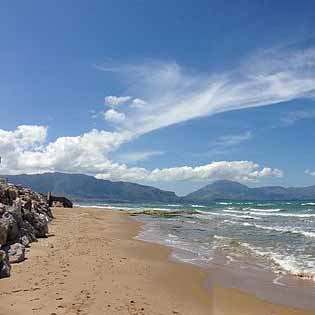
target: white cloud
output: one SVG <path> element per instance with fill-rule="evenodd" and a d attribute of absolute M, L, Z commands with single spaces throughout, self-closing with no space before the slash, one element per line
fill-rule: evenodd
<path fill-rule="evenodd" d="M 2 163 L 0 167 L 1 174 L 31 173 L 51 171 L 81 172 L 91 174 L 107 171 L 117 165 L 108 159 L 108 154 L 116 149 L 123 143 L 129 141 L 133 137 L 127 132 L 110 132 L 94 130 L 76 137 L 59 137 L 53 142 L 46 144 L 43 143 L 46 128 L 38 126 L 22 126 L 13 131 L 0 130 L 0 154 L 2 158 Z"/>
<path fill-rule="evenodd" d="M 119 159 L 125 162 L 129 163 L 133 163 L 147 160 L 154 156 L 164 155 L 163 154 L 165 153 L 161 151 L 140 151 L 138 152 L 132 152 L 121 154 L 119 155 Z"/>
<path fill-rule="evenodd" d="M 104 114 L 104 119 L 107 121 L 115 123 L 119 123 L 123 122 L 126 118 L 126 115 L 124 113 L 116 111 L 117 110 L 111 109 L 109 110 L 107 110 Z"/>
<path fill-rule="evenodd" d="M 0 150 L 3 162 L 0 166 L 1 174 L 32 173 L 51 171 L 61 171 L 92 174 L 100 178 L 116 180 L 126 180 L 142 182 L 174 181 L 183 180 L 211 180 L 215 179 L 254 180 L 264 177 L 277 177 L 283 175 L 279 169 L 261 168 L 258 164 L 248 161 L 221 161 L 195 167 L 185 166 L 179 167 L 149 170 L 138 167 L 129 167 L 125 164 L 116 163 L 107 156 L 114 151 L 124 143 L 130 141 L 134 135 L 128 132 L 110 132 L 94 130 L 77 137 L 61 137 L 47 144 L 42 143 L 46 136 L 46 128 L 38 126 L 22 126 L 13 131 L 0 130 Z M 162 154 L 161 152 L 143 152 L 136 158 L 146 158 L 151 155 Z"/>
<path fill-rule="evenodd" d="M 34 126 L 22 125 L 17 127 L 16 131 L 5 131 L 0 129 L 0 144 L 6 144 L 10 146 L 16 146 L 20 148 L 35 148 L 40 145 L 45 141 L 47 134 L 47 127 L 41 126 Z"/>
<path fill-rule="evenodd" d="M 131 180 L 152 182 L 167 181 L 179 181 L 188 180 L 205 181 L 210 180 L 225 179 L 245 181 L 250 181 L 257 180 L 264 177 L 281 177 L 283 174 L 281 170 L 277 169 L 273 169 L 266 167 L 262 168 L 257 164 L 250 161 L 221 161 L 195 167 L 185 166 L 171 168 L 155 169 L 153 171 L 149 171 L 143 168 L 124 168 L 122 173 L 118 174 L 114 172 L 110 177 L 109 174 L 105 174 L 105 178 L 116 179 L 117 174 L 121 180 Z M 104 178 L 104 174 L 97 174 L 97 178 Z"/>
<path fill-rule="evenodd" d="M 139 98 L 134 98 L 136 99 L 133 99 L 131 104 L 130 107 L 133 108 L 141 108 L 147 104 L 146 101 L 143 100 Z"/>
<path fill-rule="evenodd" d="M 112 107 L 117 106 L 124 104 L 132 99 L 132 97 L 128 96 L 106 96 L 105 99 L 105 105 L 112 106 Z"/>
<path fill-rule="evenodd" d="M 312 176 L 315 176 L 315 171 L 312 171 L 307 169 L 305 172 L 305 174 Z"/>

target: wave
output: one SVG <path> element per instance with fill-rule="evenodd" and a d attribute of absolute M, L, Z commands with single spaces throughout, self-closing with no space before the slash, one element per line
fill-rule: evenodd
<path fill-rule="evenodd" d="M 206 211 L 196 210 L 197 213 L 202 215 L 206 217 L 204 218 L 210 219 L 209 215 L 210 216 L 226 216 L 238 218 L 245 219 L 255 219 L 255 217 L 251 216 L 244 214 L 246 215 L 239 215 L 228 213 L 209 212 Z M 230 211 L 232 211 L 231 209 Z"/>
<path fill-rule="evenodd" d="M 136 208 L 120 206 L 104 205 L 85 205 L 75 204 L 74 207 L 85 208 L 105 209 L 111 210 L 115 210 L 130 211 L 138 209 Z"/>
<path fill-rule="evenodd" d="M 290 255 L 292 256 L 286 256 L 273 253 L 270 253 L 270 257 L 273 262 L 280 267 L 280 271 L 279 269 L 275 269 L 274 271 L 279 273 L 283 270 L 285 272 L 303 279 L 306 279 L 315 281 L 315 263 L 310 263 L 308 267 L 307 267 L 302 263 L 303 259 L 302 257 L 300 262 L 297 257 Z"/>
<path fill-rule="evenodd" d="M 315 217 L 315 214 L 305 214 L 295 213 L 276 213 L 258 212 L 250 212 L 250 214 L 262 216 L 272 216 L 289 217 L 306 218 L 308 218 Z"/>
<path fill-rule="evenodd" d="M 303 231 L 305 230 L 297 229 L 295 227 L 295 229 L 283 227 L 275 226 L 265 226 L 257 224 L 252 224 L 257 228 L 273 231 L 284 233 L 300 234 L 308 238 L 315 238 L 315 232 Z"/>
<path fill-rule="evenodd" d="M 309 202 L 308 203 L 304 203 L 300 204 L 303 206 L 307 205 L 311 205 L 311 206 L 315 205 L 315 202 Z"/>
<path fill-rule="evenodd" d="M 278 232 L 282 233 L 286 233 L 299 234 L 307 238 L 315 238 L 315 232 L 307 231 L 300 229 L 296 228 L 292 228 L 277 226 L 267 226 L 259 224 L 246 222 L 241 222 L 226 220 L 222 221 L 225 223 L 240 225 L 246 227 L 254 227 L 260 229 Z"/>
<path fill-rule="evenodd" d="M 265 251 L 259 248 L 257 248 L 245 242 L 240 242 L 240 246 L 247 249 L 255 255 L 271 261 L 273 265 L 272 268 L 274 272 L 282 274 L 283 273 L 290 274 L 296 276 L 300 278 L 307 279 L 315 281 L 315 262 L 309 262 L 307 266 L 305 266 L 305 260 L 303 257 L 299 257 L 291 255 L 283 255 L 269 251 Z"/>
<path fill-rule="evenodd" d="M 280 212 L 284 210 L 282 209 L 264 209 L 252 211 L 238 210 L 234 210 L 224 209 L 223 212 L 233 213 L 250 215 L 257 216 L 272 216 L 289 217 L 306 218 L 310 218 L 315 217 L 315 214 L 303 213 L 286 213 Z"/>
<path fill-rule="evenodd" d="M 249 211 L 239 210 L 235 210 L 228 208 L 229 209 L 224 209 L 223 212 L 232 213 L 241 214 L 245 214 L 249 215 L 254 214 L 258 214 L 258 215 L 264 211 L 258 211 L 258 213 L 255 211 Z M 270 212 L 277 212 L 282 210 L 280 209 L 273 209 L 275 210 L 270 209 Z"/>
<path fill-rule="evenodd" d="M 283 211 L 283 209 L 277 208 L 250 208 L 250 211 L 261 212 L 278 212 Z"/>
<path fill-rule="evenodd" d="M 194 204 L 192 205 L 191 206 L 191 207 L 196 208 L 206 208 L 206 206 L 202 205 Z"/>

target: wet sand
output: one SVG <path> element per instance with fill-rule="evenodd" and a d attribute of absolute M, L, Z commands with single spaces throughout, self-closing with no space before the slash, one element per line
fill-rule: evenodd
<path fill-rule="evenodd" d="M 27 261 L 12 266 L 12 277 L 0 280 L 0 315 L 23 314 L 43 314 L 47 315 L 66 314 L 150 314 L 154 315 L 174 314 L 201 315 L 205 314 L 226 315 L 315 315 L 315 311 L 306 311 L 269 303 L 235 289 L 227 289 L 213 284 L 207 289 L 209 273 L 192 265 L 169 261 L 170 248 L 133 239 L 141 225 L 125 213 L 95 209 L 76 208 L 74 209 L 54 209 L 55 220 L 51 224 L 49 237 L 33 244 L 27 254 Z"/>

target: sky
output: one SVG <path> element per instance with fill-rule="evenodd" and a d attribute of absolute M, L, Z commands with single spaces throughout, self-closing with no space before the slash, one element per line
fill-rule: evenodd
<path fill-rule="evenodd" d="M 0 174 L 40 173 L 53 171 L 88 174 L 103 179 L 128 181 L 151 185 L 183 195 L 215 180 L 226 179 L 239 181 L 252 187 L 266 185 L 303 186 L 315 184 L 315 1 L 186 1 L 121 0 L 93 1 L 0 1 L 0 155 L 2 159 Z"/>

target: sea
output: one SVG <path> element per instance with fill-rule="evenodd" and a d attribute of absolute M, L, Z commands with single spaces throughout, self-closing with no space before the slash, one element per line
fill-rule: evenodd
<path fill-rule="evenodd" d="M 240 274 L 240 270 L 247 279 L 252 275 L 270 279 L 273 285 L 280 286 L 304 286 L 311 296 L 315 296 L 315 202 L 306 201 L 280 202 L 222 201 L 205 205 L 193 204 L 189 205 L 179 204 L 98 204 L 92 206 L 104 209 L 113 209 L 127 211 L 133 214 L 135 219 L 144 223 L 137 239 L 169 246 L 172 250 L 171 258 L 182 262 L 194 264 L 204 268 L 213 267 Z"/>

